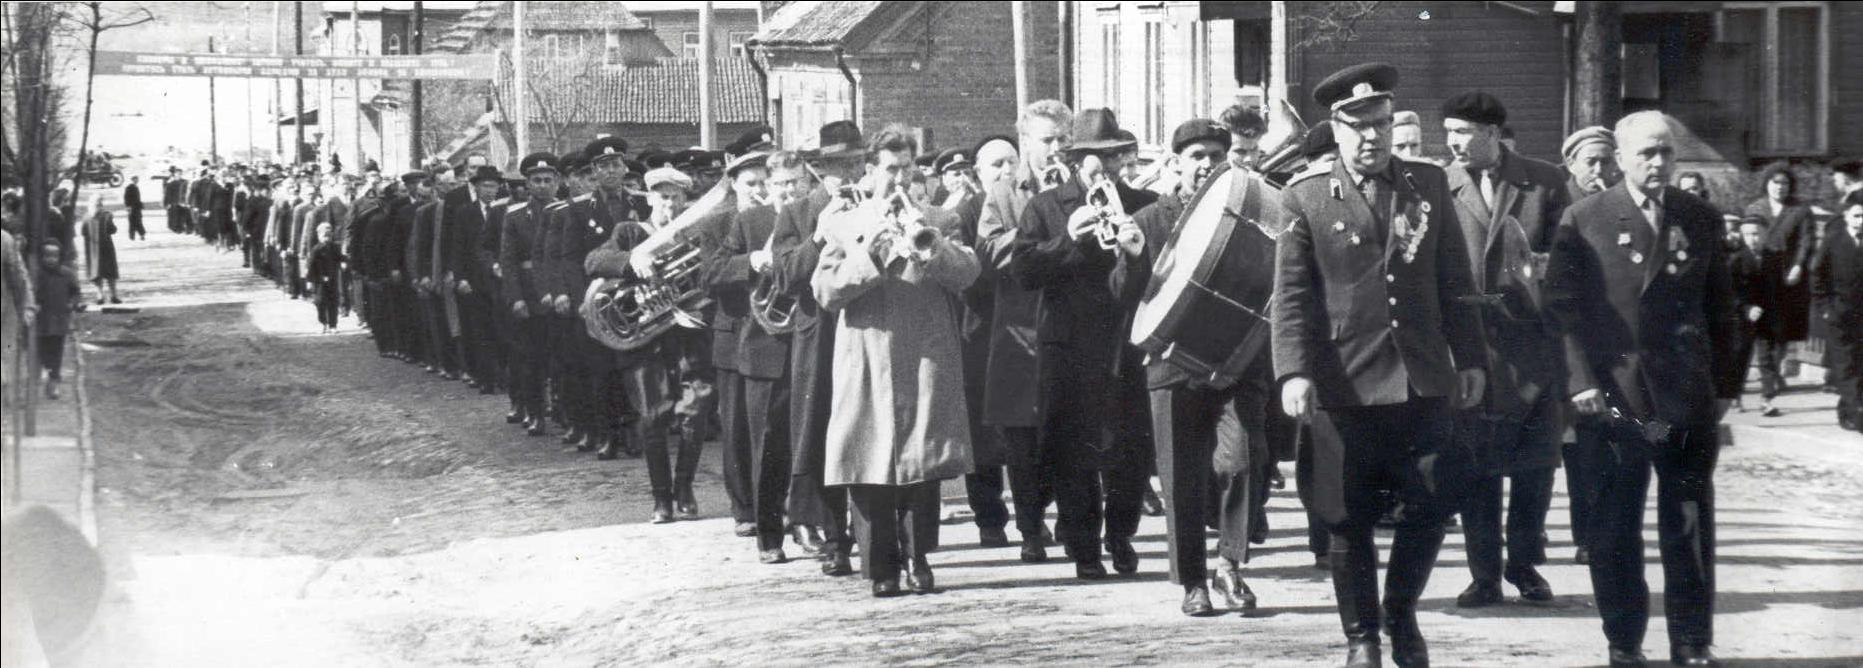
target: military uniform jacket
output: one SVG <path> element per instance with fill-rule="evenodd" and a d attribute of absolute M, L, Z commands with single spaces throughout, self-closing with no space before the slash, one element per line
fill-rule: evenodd
<path fill-rule="evenodd" d="M 1660 235 L 1652 229 L 1623 183 L 1568 207 L 1558 229 L 1547 280 L 1547 308 L 1562 326 L 1570 394 L 1600 389 L 1609 403 L 1637 418 L 1659 418 L 1677 426 L 1702 428 L 1715 422 L 1715 398 L 1733 398 L 1739 395 L 1746 365 L 1738 358 L 1738 315 L 1723 253 L 1721 215 L 1706 203 L 1673 187 L 1664 188 Z"/>
<path fill-rule="evenodd" d="M 604 197 L 602 191 L 598 189 L 573 199 L 565 210 L 566 219 L 562 227 L 561 240 L 557 247 L 560 276 L 559 280 L 574 309 L 580 306 L 591 280 L 584 266 L 590 254 L 612 238 L 618 225 L 635 219 L 637 194 L 622 192 L 620 199 Z"/>
<path fill-rule="evenodd" d="M 1494 207 L 1484 201 L 1478 180 L 1460 165 L 1445 168 L 1463 233 L 1476 291 L 1500 302 L 1484 301 L 1481 311 L 1489 383 L 1482 403 L 1489 413 L 1520 421 L 1539 398 L 1554 393 L 1563 398 L 1564 375 L 1563 356 L 1556 325 L 1544 312 L 1542 294 L 1548 256 L 1560 216 L 1568 203 L 1564 173 L 1558 167 L 1513 153 L 1505 149 L 1492 181 Z M 1557 453 L 1552 451 L 1549 463 L 1557 463 Z"/>
<path fill-rule="evenodd" d="M 775 335 L 769 332 L 749 314 L 748 294 L 754 288 L 757 274 L 750 269 L 749 254 L 764 247 L 774 232 L 778 211 L 774 205 L 762 205 L 741 212 L 734 216 L 717 252 L 719 272 L 715 283 L 744 291 L 746 312 L 738 328 L 735 369 L 746 377 L 770 380 L 781 379 L 787 374 L 790 334 Z"/>
<path fill-rule="evenodd" d="M 533 275 L 540 293 L 548 300 L 567 293 L 562 281 L 563 276 L 561 243 L 564 229 L 569 222 L 571 199 L 554 201 L 546 207 L 539 221 L 541 227 L 536 245 L 532 253 L 534 268 Z M 549 312 L 555 316 L 554 309 Z"/>
<path fill-rule="evenodd" d="M 1321 163 L 1295 176 L 1284 192 L 1292 223 L 1277 241 L 1276 277 L 1271 309 L 1274 371 L 1277 381 L 1304 375 L 1313 381 L 1320 407 L 1331 409 L 1400 404 L 1412 397 L 1452 397 L 1458 389 L 1457 369 L 1482 367 L 1479 315 L 1468 298 L 1473 291 L 1463 235 L 1441 167 L 1391 158 L 1382 172 L 1365 177 L 1378 180 L 1379 195 L 1369 202 L 1341 161 Z"/>
<path fill-rule="evenodd" d="M 507 305 L 523 301 L 533 316 L 541 313 L 543 293 L 537 279 L 537 267 L 534 256 L 542 250 L 537 244 L 543 226 L 541 220 L 545 202 L 534 198 L 529 201 L 516 203 L 506 209 L 501 229 L 498 262 L 502 275 L 502 297 Z"/>

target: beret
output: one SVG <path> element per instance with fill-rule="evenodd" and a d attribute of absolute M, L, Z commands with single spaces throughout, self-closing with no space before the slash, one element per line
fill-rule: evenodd
<path fill-rule="evenodd" d="M 1347 67 L 1328 76 L 1313 88 L 1313 97 L 1316 103 L 1336 111 L 1365 102 L 1390 98 L 1400 78 L 1396 68 L 1384 62 L 1370 62 Z"/>
<path fill-rule="evenodd" d="M 1441 109 L 1443 118 L 1448 119 L 1452 118 L 1474 123 L 1497 126 L 1506 125 L 1506 110 L 1498 99 L 1484 91 L 1470 91 L 1453 96 L 1444 102 Z"/>

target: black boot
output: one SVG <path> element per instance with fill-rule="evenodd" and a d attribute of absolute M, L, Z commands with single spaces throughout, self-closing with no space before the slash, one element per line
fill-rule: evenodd
<path fill-rule="evenodd" d="M 1400 525 L 1394 538 L 1387 573 L 1384 599 L 1385 629 L 1391 640 L 1393 662 L 1401 668 L 1426 668 L 1430 665 L 1427 647 L 1416 621 L 1416 605 L 1434 567 L 1444 535 L 1440 523 L 1421 522 Z"/>
<path fill-rule="evenodd" d="M 1349 645 L 1348 668 L 1375 668 L 1382 665 L 1378 634 L 1380 626 L 1377 583 L 1378 579 L 1375 546 L 1368 531 L 1361 537 L 1354 538 L 1340 533 L 1333 534 L 1331 544 L 1331 569 L 1336 601 L 1344 633 Z"/>

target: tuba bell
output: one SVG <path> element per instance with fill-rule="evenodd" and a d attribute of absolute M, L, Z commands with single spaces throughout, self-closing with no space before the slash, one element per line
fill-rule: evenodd
<path fill-rule="evenodd" d="M 768 334 L 777 335 L 791 333 L 795 328 L 794 314 L 800 300 L 785 291 L 780 290 L 773 271 L 762 272 L 757 276 L 749 296 L 751 316 Z M 769 252 L 773 251 L 774 235 L 774 229 L 762 250 Z"/>
<path fill-rule="evenodd" d="M 1283 185 L 1306 164 L 1302 150 L 1304 140 L 1309 128 L 1292 109 L 1285 100 L 1276 100 L 1269 121 L 1269 129 L 1264 135 L 1259 147 L 1265 156 L 1253 169 L 1278 188 Z"/>

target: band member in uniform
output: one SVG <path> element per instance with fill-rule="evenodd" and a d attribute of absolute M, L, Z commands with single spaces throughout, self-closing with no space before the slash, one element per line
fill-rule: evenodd
<path fill-rule="evenodd" d="M 854 507 L 863 568 L 876 598 L 900 595 L 902 570 L 912 592 L 933 592 L 935 581 L 926 556 L 938 546 L 938 483 L 971 471 L 969 430 L 965 413 L 958 324 L 950 304 L 980 273 L 974 253 L 956 241 L 955 216 L 921 203 L 902 203 L 895 197 L 911 178 L 916 143 L 905 128 L 891 125 L 877 133 L 868 144 L 867 200 L 856 209 L 823 217 L 820 231 L 826 242 L 811 286 L 823 308 L 842 312 L 835 343 L 831 420 L 827 431 L 825 483 L 847 487 Z"/>
<path fill-rule="evenodd" d="M 1158 359 L 1147 359 L 1146 374 L 1158 474 L 1164 491 L 1171 578 L 1184 587 L 1183 614 L 1200 617 L 1216 614 L 1209 592 L 1206 527 L 1219 528 L 1219 550 L 1226 563 L 1214 582 L 1233 609 L 1252 609 L 1256 599 L 1241 577 L 1241 564 L 1247 562 L 1254 463 L 1268 457 L 1262 421 L 1271 386 L 1269 363 L 1265 355 L 1240 382 L 1218 386 L 1205 382 L 1175 364 Z M 1232 153 L 1230 130 L 1208 119 L 1194 119 L 1179 125 L 1173 134 L 1171 167 L 1176 186 L 1132 218 L 1142 245 L 1132 253 L 1121 252 L 1110 280 L 1113 290 L 1127 309 L 1135 309 L 1152 275 L 1152 268 L 1203 181 Z M 1209 511 L 1215 510 L 1218 522 L 1210 522 Z"/>
<path fill-rule="evenodd" d="M 518 406 L 525 429 L 532 437 L 547 434 L 544 406 L 544 348 L 547 344 L 546 312 L 536 268 L 543 211 L 555 198 L 560 160 L 546 151 L 527 155 L 520 163 L 520 170 L 528 182 L 528 199 L 508 205 L 502 221 L 497 265 L 502 274 L 500 293 L 504 311 L 512 317 L 509 362 L 510 391 Z"/>
<path fill-rule="evenodd" d="M 1644 573 L 1643 521 L 1652 466 L 1660 480 L 1656 503 L 1672 664 L 1690 666 L 1712 666 L 1715 530 L 1712 474 L 1719 450 L 1717 425 L 1741 387 L 1746 365 L 1736 358 L 1739 320 L 1723 253 L 1721 215 L 1707 204 L 1668 185 L 1676 161 L 1675 121 L 1657 111 L 1626 115 L 1613 129 L 1624 183 L 1569 206 L 1558 227 L 1547 282 L 1547 308 L 1563 327 L 1570 398 L 1580 415 L 1601 423 L 1603 458 L 1589 539 L 1591 576 L 1613 666 L 1642 666 L 1649 592 Z"/>
<path fill-rule="evenodd" d="M 808 196 L 780 208 L 771 246 L 775 290 L 796 301 L 790 350 L 792 475 L 788 511 L 796 542 L 805 550 L 819 541 L 824 575 L 839 576 L 852 575 L 851 553 L 853 540 L 848 527 L 848 498 L 845 489 L 824 485 L 827 429 L 832 405 L 832 364 L 838 320 L 835 312 L 823 309 L 815 298 L 812 283 L 825 240 L 818 232 L 819 217 L 826 211 L 838 212 L 858 205 L 853 196 L 865 174 L 865 143 L 858 127 L 852 121 L 834 121 L 821 127 L 811 167 L 821 180 Z"/>
<path fill-rule="evenodd" d="M 576 449 L 583 451 L 597 451 L 599 460 L 616 459 L 626 448 L 621 428 L 626 421 L 625 392 L 617 356 L 624 354 L 608 348 L 590 336 L 579 314 L 590 281 L 584 266 L 590 253 L 612 238 L 617 225 L 645 219 L 650 214 L 645 197 L 627 190 L 623 185 L 632 168 L 625 156 L 628 144 L 621 138 L 612 136 L 595 139 L 582 152 L 595 172 L 590 192 L 575 199 L 561 245 L 563 283 L 575 324 L 571 334 L 585 378 L 586 390 L 581 414 L 583 438 Z"/>
<path fill-rule="evenodd" d="M 1003 547 L 1009 545 L 1006 529 L 1011 513 L 1002 498 L 1005 485 L 1004 467 L 1006 462 L 1000 437 L 982 422 L 985 413 L 984 392 L 989 350 L 989 332 L 992 282 L 979 277 L 962 295 L 962 334 L 965 388 L 975 471 L 965 475 L 966 498 L 983 547 Z M 937 205 L 956 216 L 960 241 L 974 249 L 977 242 L 977 225 L 983 209 L 984 194 L 977 182 L 970 149 L 953 148 L 941 152 L 934 161 L 934 168 L 945 196 Z"/>
<path fill-rule="evenodd" d="M 1332 568 L 1336 600 L 1349 648 L 1347 666 L 1381 666 L 1380 625 L 1392 639 L 1392 657 L 1398 666 L 1428 666 L 1428 651 L 1416 619 L 1416 607 L 1444 537 L 1443 516 L 1456 511 L 1468 464 L 1454 441 L 1453 409 L 1470 407 L 1481 398 L 1485 381 L 1479 327 L 1463 236 L 1441 167 L 1393 158 L 1391 151 L 1392 95 L 1399 73 L 1387 63 L 1364 63 L 1328 75 L 1314 90 L 1314 101 L 1330 110 L 1339 160 L 1316 165 L 1295 176 L 1283 193 L 1293 223 L 1278 241 L 1276 281 L 1272 311 L 1274 368 L 1285 413 L 1337 431 L 1337 452 L 1316 453 L 1318 492 L 1322 513 L 1332 527 Z M 1381 614 L 1373 526 L 1392 497 L 1401 508 L 1386 575 Z M 1325 416 L 1309 415 L 1316 406 Z"/>
<path fill-rule="evenodd" d="M 768 331 L 750 312 L 757 306 L 748 299 L 758 276 L 768 276 L 773 268 L 773 255 L 766 247 L 774 230 L 778 203 L 788 201 L 800 180 L 806 188 L 806 168 L 797 154 L 785 151 L 770 154 L 757 150 L 736 156 L 725 172 L 735 194 L 737 213 L 721 220 L 725 228 L 711 233 L 720 235 L 720 244 L 710 251 L 715 274 L 710 279 L 721 299 L 745 301 L 739 304 L 721 304 L 720 312 L 742 310 L 737 327 L 734 368 L 742 382 L 744 419 L 747 429 L 748 457 L 743 463 L 749 477 L 760 562 L 783 563 L 784 517 L 792 469 L 789 428 L 790 394 L 788 375 L 789 335 Z M 779 172 L 783 180 L 781 193 L 771 194 L 767 186 Z"/>
<path fill-rule="evenodd" d="M 1051 160 L 1059 160 L 1071 138 L 1073 111 L 1057 100 L 1041 100 L 1024 107 L 1017 120 L 1019 164 L 1012 177 L 988 185 L 978 227 L 976 252 L 991 284 L 992 300 L 989 353 L 984 389 L 985 423 L 997 429 L 1004 443 L 1017 528 L 1022 540 L 1019 558 L 1030 563 L 1047 561 L 1046 547 L 1053 539 L 1043 518 L 1055 495 L 1053 473 L 1045 468 L 1038 428 L 1042 425 L 1036 320 L 1040 291 L 1025 288 L 1016 277 L 1013 266 L 1018 229 L 1031 199 L 1042 190 L 1041 177 Z"/>
<path fill-rule="evenodd" d="M 539 244 L 534 254 L 535 271 L 544 296 L 548 342 L 544 353 L 547 360 L 546 411 L 564 430 L 559 442 L 580 451 L 585 436 L 586 410 L 593 405 L 589 401 L 589 379 L 574 341 L 583 334 L 573 312 L 568 294 L 573 288 L 566 284 L 568 258 L 562 247 L 575 214 L 570 208 L 588 193 L 594 172 L 579 150 L 562 156 L 566 176 L 562 198 L 545 207 Z"/>
<path fill-rule="evenodd" d="M 1488 93 L 1476 91 L 1454 96 L 1442 104 L 1443 125 L 1453 162 L 1446 170 L 1477 291 L 1487 296 L 1481 310 L 1489 384 L 1482 403 L 1457 415 L 1457 435 L 1472 451 L 1474 479 L 1462 509 L 1469 568 L 1474 581 L 1456 598 L 1458 607 L 1484 607 L 1502 601 L 1502 578 L 1518 587 L 1522 601 L 1541 604 L 1553 602 L 1551 586 L 1534 568 L 1545 560 L 1545 529 L 1564 429 L 1562 353 L 1555 326 L 1542 312 L 1541 291 L 1553 233 L 1567 203 L 1564 174 L 1556 166 L 1519 155 L 1502 145 L 1499 134 L 1508 114 L 1500 101 Z M 1506 559 L 1502 560 L 1504 516 Z"/>
<path fill-rule="evenodd" d="M 480 253 L 488 235 L 496 233 L 490 229 L 494 208 L 503 208 L 497 201 L 503 178 L 496 168 L 487 165 L 475 168 L 468 178 L 465 198 L 456 198 L 448 207 L 448 236 L 443 268 L 443 278 L 452 282 L 459 313 L 461 349 L 466 363 L 466 373 L 481 394 L 492 394 L 498 390 L 502 354 L 492 322 L 494 314 L 492 297 L 496 278 L 491 272 L 489 263 L 482 263 Z"/>
<path fill-rule="evenodd" d="M 1099 207 L 1088 206 L 1087 195 L 1096 178 L 1114 179 L 1121 201 L 1114 204 L 1120 224 L 1128 224 L 1127 216 L 1156 200 L 1155 193 L 1134 190 L 1117 183 L 1117 156 L 1126 148 L 1116 136 L 1110 111 L 1092 110 L 1074 121 L 1067 163 L 1073 174 L 1059 185 L 1033 196 L 1016 229 L 1011 270 L 1025 288 L 1041 291 L 1036 330 L 1041 345 L 1038 365 L 1042 424 L 1039 435 L 1040 465 L 1050 473 L 1059 514 L 1057 532 L 1081 579 L 1098 579 L 1107 575 L 1101 560 L 1101 532 L 1117 573 L 1136 573 L 1139 558 L 1130 541 L 1137 528 L 1151 467 L 1150 426 L 1143 415 L 1127 408 L 1145 403 L 1144 377 L 1139 354 L 1126 348 L 1127 317 L 1109 288 L 1108 276 L 1115 266 L 1115 255 L 1092 238 L 1103 214 Z"/>

